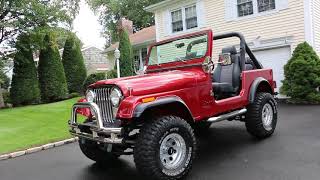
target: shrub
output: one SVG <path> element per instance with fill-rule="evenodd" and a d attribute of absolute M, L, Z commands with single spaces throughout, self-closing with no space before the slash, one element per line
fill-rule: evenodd
<path fill-rule="evenodd" d="M 4 89 L 8 89 L 10 85 L 10 81 L 9 77 L 8 77 L 3 73 L 5 72 L 0 71 L 0 87 Z"/>
<path fill-rule="evenodd" d="M 7 91 L 6 91 L 2 92 L 2 93 L 5 105 L 6 104 L 11 104 L 10 93 Z"/>
<path fill-rule="evenodd" d="M 117 78 L 117 71 L 115 70 L 111 70 L 107 72 L 107 79 L 112 79 Z"/>
<path fill-rule="evenodd" d="M 316 90 L 320 85 L 320 60 L 318 56 L 311 46 L 305 42 L 298 45 L 294 52 L 292 57 L 285 66 L 284 69 L 285 79 L 281 88 L 281 93 L 282 93 L 290 97 L 293 102 L 301 103 L 302 102 L 316 103 L 320 103 L 320 93 Z"/>
<path fill-rule="evenodd" d="M 33 54 L 30 45 L 30 39 L 28 35 L 24 34 L 19 36 L 16 46 L 17 51 L 14 57 L 14 66 L 10 93 L 11 99 L 12 104 L 15 106 L 32 104 L 40 102 L 40 93 L 36 69 L 33 57 Z"/>
<path fill-rule="evenodd" d="M 74 34 L 70 34 L 65 43 L 62 59 L 63 64 L 67 82 L 68 86 L 69 93 L 78 92 L 76 93 L 81 93 L 82 89 L 82 84 L 85 79 L 87 75 L 86 69 L 84 63 L 84 61 L 80 47 L 80 42 L 76 37 Z"/>
<path fill-rule="evenodd" d="M 41 49 L 39 59 L 39 65 L 38 70 L 42 102 L 52 102 L 63 99 L 66 97 L 68 91 L 67 89 L 67 85 L 64 71 L 55 38 L 52 33 L 48 33 L 44 38 L 44 47 Z"/>
<path fill-rule="evenodd" d="M 82 86 L 84 90 L 86 90 L 88 86 L 100 80 L 102 80 L 106 79 L 106 74 L 104 73 L 93 73 L 95 74 L 90 74 L 85 80 L 83 83 L 83 86 Z"/>
<path fill-rule="evenodd" d="M 121 77 L 124 77 L 131 76 L 134 74 L 133 65 L 133 53 L 131 44 L 129 38 L 128 34 L 125 29 L 120 29 L 119 36 L 120 41 L 119 44 L 119 49 L 121 53 L 120 60 L 120 71 Z M 114 69 L 117 69 L 116 64 Z"/>

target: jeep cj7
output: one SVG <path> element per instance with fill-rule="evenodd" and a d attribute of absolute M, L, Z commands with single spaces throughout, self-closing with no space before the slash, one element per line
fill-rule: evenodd
<path fill-rule="evenodd" d="M 191 168 L 195 156 L 197 144 L 195 134 L 204 132 L 214 123 L 225 120 L 235 120 L 244 122 L 248 132 L 258 139 L 263 139 L 273 135 L 277 122 L 277 105 L 274 99 L 276 84 L 273 78 L 273 73 L 271 69 L 264 69 L 248 46 L 242 34 L 238 33 L 230 33 L 213 36 L 212 30 L 206 30 L 174 38 L 156 43 L 149 50 L 144 75 L 99 81 L 89 86 L 86 93 L 86 97 L 73 105 L 71 121 L 69 121 L 70 133 L 75 136 L 79 137 L 79 146 L 84 154 L 93 161 L 111 163 L 120 156 L 133 154 L 135 163 L 138 170 L 147 177 L 159 179 L 180 179 L 187 175 Z M 212 57 L 213 41 L 235 37 L 240 39 L 239 50 L 234 46 L 223 48 L 217 60 Z M 77 114 L 86 115 L 86 119 L 82 124 L 77 121 Z"/>

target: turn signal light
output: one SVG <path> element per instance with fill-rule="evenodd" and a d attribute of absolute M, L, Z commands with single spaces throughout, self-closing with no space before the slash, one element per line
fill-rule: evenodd
<path fill-rule="evenodd" d="M 155 101 L 155 97 L 148 97 L 150 98 L 146 98 L 142 99 L 143 104 L 144 103 L 146 103 L 150 102 Z"/>

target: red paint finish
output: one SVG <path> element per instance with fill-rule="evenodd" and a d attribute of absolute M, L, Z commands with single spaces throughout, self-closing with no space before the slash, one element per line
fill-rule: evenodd
<path fill-rule="evenodd" d="M 201 64 L 207 55 L 211 57 L 212 51 L 213 41 L 208 41 L 208 50 L 205 57 L 187 61 L 188 62 L 174 62 L 161 65 L 161 67 L 155 65 L 147 67 L 147 74 L 143 75 L 100 81 L 90 86 L 90 88 L 94 88 L 106 85 L 116 85 L 121 89 L 125 97 L 121 103 L 117 114 L 117 118 L 129 120 L 132 118 L 135 108 L 142 103 L 142 99 L 150 97 L 155 97 L 157 99 L 174 96 L 183 100 L 190 110 L 196 122 L 225 112 L 245 107 L 250 102 L 248 101 L 250 88 L 254 80 L 259 77 L 265 78 L 271 86 L 274 86 L 273 79 L 272 70 L 270 69 L 251 70 L 242 72 L 242 90 L 238 96 L 217 101 L 216 101 L 212 95 L 212 82 L 211 75 L 203 71 Z M 214 39 L 211 31 L 206 30 L 197 33 L 191 34 L 157 43 L 153 46 L 171 41 L 177 39 L 185 37 L 207 34 L 209 39 Z"/>

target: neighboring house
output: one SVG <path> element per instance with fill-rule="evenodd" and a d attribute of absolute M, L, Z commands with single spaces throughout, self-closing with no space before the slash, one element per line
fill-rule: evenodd
<path fill-rule="evenodd" d="M 275 78 L 279 87 L 284 77 L 283 67 L 290 58 L 293 51 L 298 44 L 306 41 L 313 46 L 320 56 L 320 0 L 213 0 L 166 0 L 145 8 L 145 10 L 155 13 L 156 35 L 157 41 L 182 34 L 210 28 L 216 34 L 234 31 L 243 33 L 249 45 L 252 49 L 257 57 L 265 67 L 273 69 Z M 237 44 L 233 39 L 229 41 L 218 42 L 214 42 L 213 57 L 217 57 L 220 52 L 222 47 Z"/>
<path fill-rule="evenodd" d="M 84 62 L 87 70 L 87 73 L 88 75 L 96 72 L 105 72 L 113 69 L 113 64 L 110 64 L 110 60 L 109 62 L 106 56 L 103 52 L 103 50 L 101 50 L 98 48 L 91 46 L 83 48 L 82 47 L 81 51 L 84 58 Z"/>
<path fill-rule="evenodd" d="M 134 62 L 134 67 L 136 72 L 138 73 L 142 71 L 144 66 L 148 51 L 148 49 L 151 44 L 156 42 L 156 33 L 155 26 L 148 27 L 141 30 L 135 33 L 133 33 L 132 25 L 132 21 L 126 20 L 127 19 L 122 19 L 120 23 L 120 26 L 122 26 L 127 29 L 129 33 L 129 37 L 131 44 L 133 48 Z M 107 48 L 105 52 L 110 63 L 110 64 L 114 65 L 111 67 L 114 68 L 115 61 L 114 52 L 116 48 L 118 48 L 119 44 L 118 42 L 113 44 L 108 48 Z"/>

